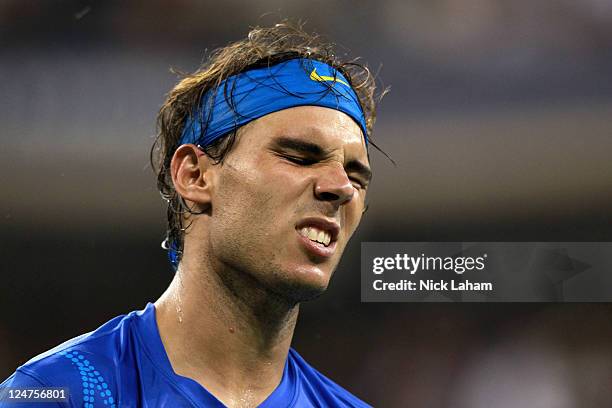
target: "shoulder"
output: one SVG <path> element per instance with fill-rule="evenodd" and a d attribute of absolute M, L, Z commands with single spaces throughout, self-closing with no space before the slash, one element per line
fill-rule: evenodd
<path fill-rule="evenodd" d="M 130 343 L 132 319 L 135 311 L 127 315 L 119 316 L 109 321 L 94 331 L 82 335 L 67 341 L 33 358 L 18 368 L 15 373 L 2 384 L 3 387 L 19 387 L 28 386 L 51 387 L 67 387 L 71 404 L 89 407 L 89 402 L 98 399 L 106 401 L 105 405 L 111 407 L 115 405 L 114 395 L 114 380 L 119 374 L 119 361 L 123 358 L 126 351 L 126 346 Z"/>
<path fill-rule="evenodd" d="M 371 406 L 355 396 L 351 393 L 321 373 L 304 360 L 292 347 L 289 351 L 289 360 L 295 367 L 301 382 L 301 391 L 308 396 L 324 406 L 337 407 L 371 408 Z"/>

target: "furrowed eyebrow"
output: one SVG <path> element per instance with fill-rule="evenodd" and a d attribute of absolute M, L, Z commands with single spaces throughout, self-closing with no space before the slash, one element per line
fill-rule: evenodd
<path fill-rule="evenodd" d="M 317 157 L 325 156 L 326 152 L 319 144 L 288 137 L 280 137 L 274 140 L 273 144 L 278 148 L 290 149 L 296 152 L 308 154 Z M 354 172 L 358 174 L 368 182 L 372 179 L 372 172 L 369 167 L 358 160 L 350 160 L 345 167 L 347 172 Z"/>
<path fill-rule="evenodd" d="M 287 137 L 280 137 L 275 140 L 274 143 L 277 147 L 282 148 L 293 150 L 297 152 L 303 153 L 307 153 L 314 156 L 323 156 L 325 153 L 323 148 L 317 144 L 301 140 L 291 138 Z"/>

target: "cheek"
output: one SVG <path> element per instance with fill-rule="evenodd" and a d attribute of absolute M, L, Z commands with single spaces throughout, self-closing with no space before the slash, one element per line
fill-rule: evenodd
<path fill-rule="evenodd" d="M 365 193 L 360 193 L 347 207 L 346 214 L 347 220 L 347 225 L 350 225 L 351 229 L 351 234 L 355 231 L 359 224 L 361 220 L 365 206 Z"/>
<path fill-rule="evenodd" d="M 252 180 L 252 176 L 229 165 L 224 165 L 224 169 L 220 174 L 218 178 L 212 201 L 212 208 L 213 216 L 211 222 L 218 228 L 233 228 L 243 224 L 242 218 L 246 218 L 247 208 L 251 207 L 251 201 L 256 197 L 256 193 L 253 188 L 254 184 Z"/>
<path fill-rule="evenodd" d="M 230 201 L 250 200 L 257 196 L 258 190 L 261 183 L 261 173 L 257 172 L 254 166 L 247 162 L 229 162 L 223 163 L 223 168 L 219 175 L 217 182 L 217 189 L 216 193 L 221 201 L 225 202 Z"/>
<path fill-rule="evenodd" d="M 229 222 L 236 222 L 240 220 L 244 223 L 258 224 L 275 215 L 270 210 L 276 207 L 282 207 L 281 198 L 279 192 L 283 183 L 279 178 L 262 168 L 256 171 L 253 166 L 238 166 L 229 164 L 220 175 L 216 197 L 213 203 L 213 211 L 215 211 L 215 206 L 220 219 L 225 219 Z"/>

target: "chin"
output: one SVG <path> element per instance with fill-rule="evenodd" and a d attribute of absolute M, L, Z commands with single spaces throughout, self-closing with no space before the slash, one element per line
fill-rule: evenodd
<path fill-rule="evenodd" d="M 327 289 L 332 272 L 325 272 L 317 267 L 310 267 L 306 268 L 302 267 L 300 268 L 295 268 L 282 274 L 284 278 L 281 282 L 277 282 L 274 292 L 282 296 L 292 302 L 297 303 L 303 302 L 315 299 L 323 294 Z"/>
<path fill-rule="evenodd" d="M 282 297 L 286 299 L 291 303 L 300 303 L 310 301 L 315 299 L 322 295 L 326 290 L 328 286 L 317 286 L 303 285 L 297 284 L 292 286 L 283 288 L 278 292 Z"/>

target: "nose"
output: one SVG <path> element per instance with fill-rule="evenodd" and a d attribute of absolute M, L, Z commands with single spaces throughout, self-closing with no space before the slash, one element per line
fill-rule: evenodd
<path fill-rule="evenodd" d="M 319 200 L 331 202 L 336 206 L 339 206 L 349 202 L 353 197 L 355 193 L 355 190 L 348 177 L 344 168 L 341 166 L 330 166 L 325 168 L 322 173 L 317 179 L 314 190 L 315 195 Z"/>

